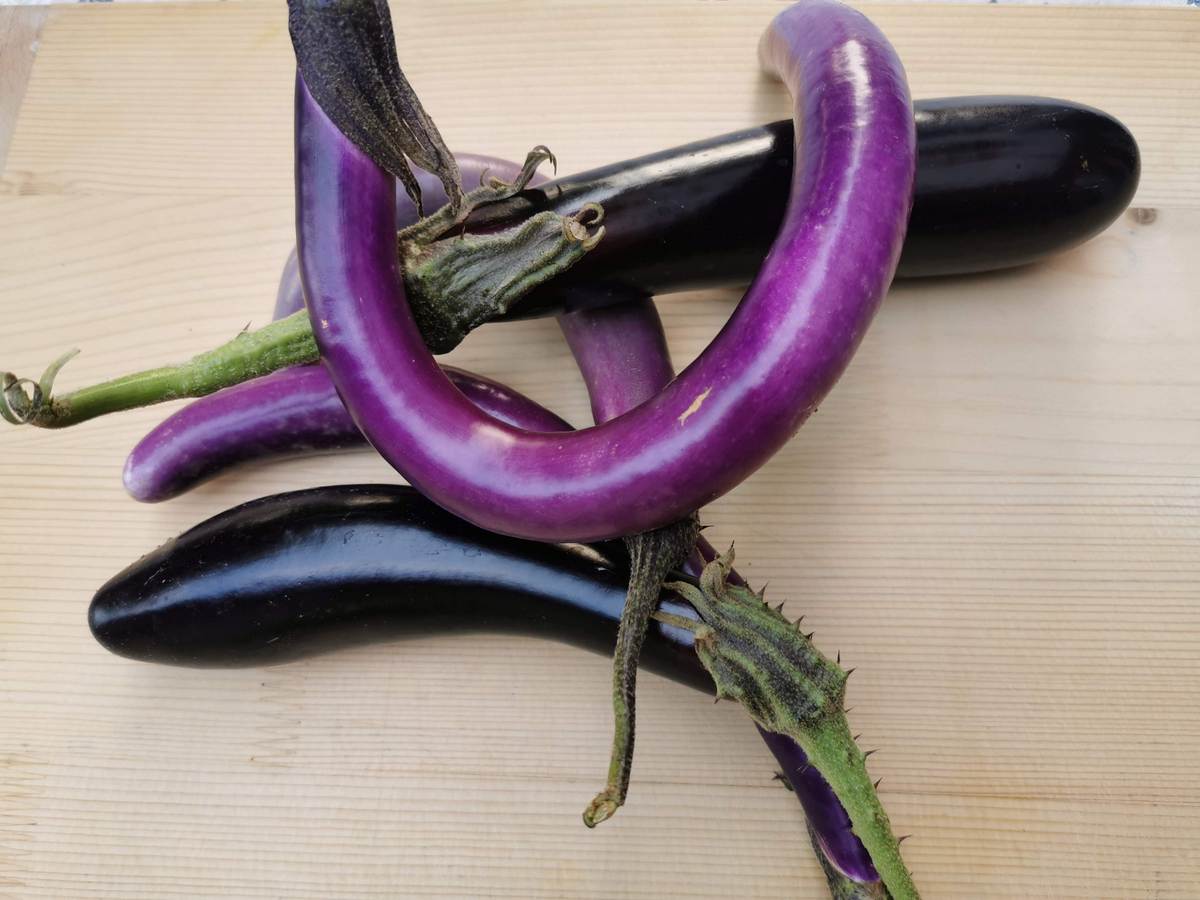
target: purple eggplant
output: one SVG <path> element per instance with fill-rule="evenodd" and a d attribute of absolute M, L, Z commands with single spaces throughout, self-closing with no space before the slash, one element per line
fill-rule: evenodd
<path fill-rule="evenodd" d="M 255 461 L 364 446 L 364 438 L 347 413 L 321 364 L 288 368 L 193 401 L 151 430 L 133 449 L 126 461 L 123 477 L 127 492 L 142 503 L 167 500 L 230 468 Z M 490 379 L 448 366 L 443 370 L 457 390 L 486 413 L 515 426 L 535 431 L 570 431 L 570 425 L 526 396 Z"/>
<path fill-rule="evenodd" d="M 446 508 L 487 529 L 541 540 L 600 539 L 650 530 L 679 519 L 729 490 L 763 464 L 797 430 L 848 364 L 894 273 L 911 204 L 915 164 L 914 126 L 904 73 L 888 42 L 866 18 L 837 4 L 810 0 L 778 17 L 762 46 L 764 63 L 785 78 L 795 97 L 798 146 L 789 212 L 758 276 L 726 327 L 699 359 L 653 399 L 608 423 L 567 435 L 535 434 L 493 421 L 460 396 L 434 363 L 406 306 L 394 250 L 396 228 L 392 177 L 337 130 L 298 78 L 296 117 L 297 219 L 300 271 L 320 353 L 353 419 L 377 450 L 417 488 Z"/>

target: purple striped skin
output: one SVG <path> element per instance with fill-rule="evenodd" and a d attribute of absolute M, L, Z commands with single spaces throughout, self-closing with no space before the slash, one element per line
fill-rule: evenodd
<path fill-rule="evenodd" d="M 620 415 L 658 394 L 675 376 L 660 318 L 650 298 L 634 298 L 621 304 L 562 315 L 557 319 L 587 386 L 595 422 L 601 423 Z M 831 864 L 849 878 L 862 882 L 878 882 L 878 875 L 863 844 L 853 832 L 848 815 L 822 775 L 808 763 L 807 756 L 794 739 L 757 728 L 767 747 L 771 750 L 803 808 L 819 844 Z M 695 553 L 686 568 L 696 577 L 701 566 L 717 556 L 715 549 L 701 536 Z M 731 573 L 731 581 L 745 584 L 736 573 Z"/>
<path fill-rule="evenodd" d="M 489 419 L 451 387 L 424 346 L 407 306 L 393 247 L 395 226 L 392 179 L 336 130 L 298 78 L 296 123 L 298 245 L 302 280 L 322 357 L 353 418 L 379 452 L 420 491 L 450 511 L 488 530 L 539 540 L 601 540 L 661 527 L 723 495 L 769 459 L 806 419 L 847 366 L 894 274 L 912 197 L 916 140 L 909 96 L 900 62 L 880 32 L 863 15 L 828 0 L 805 0 L 776 17 L 762 44 L 763 64 L 783 77 L 796 101 L 796 134 L 805 138 L 796 150 L 792 195 L 781 230 L 755 281 L 720 334 L 697 360 L 651 400 L 604 424 L 563 436 L 529 433 Z"/>
<path fill-rule="evenodd" d="M 490 156 L 468 153 L 454 154 L 459 168 L 464 190 L 470 191 L 486 177 L 494 177 L 511 182 L 521 172 L 520 164 Z M 296 252 L 293 248 L 286 260 L 278 288 L 273 315 L 274 320 L 281 319 L 305 307 Z M 421 190 L 423 207 L 431 212 L 444 206 L 448 201 L 443 185 L 436 177 L 420 169 L 415 169 L 414 173 Z M 417 208 L 400 184 L 395 187 L 395 209 L 398 229 L 417 223 L 419 218 Z M 536 173 L 530 184 L 536 185 L 544 182 L 545 178 Z"/>
<path fill-rule="evenodd" d="M 368 446 L 366 441 L 346 411 L 322 365 L 287 368 L 194 401 L 159 424 L 137 444 L 127 459 L 122 479 L 129 494 L 141 502 L 168 500 L 233 467 L 270 459 Z M 571 430 L 571 425 L 526 396 L 490 379 L 447 366 L 445 374 L 462 395 L 489 415 L 523 429 L 554 432 Z"/>

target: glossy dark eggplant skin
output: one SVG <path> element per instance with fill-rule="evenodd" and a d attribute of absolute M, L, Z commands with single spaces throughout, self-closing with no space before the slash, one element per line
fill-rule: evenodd
<path fill-rule="evenodd" d="M 1137 141 L 1120 122 L 1100 110 L 1056 99 L 1014 96 L 940 98 L 915 102 L 918 160 L 914 205 L 897 277 L 952 275 L 1007 268 L 1034 262 L 1079 244 L 1103 230 L 1130 204 L 1140 177 Z M 523 298 L 507 317 L 522 318 L 605 304 L 636 290 L 648 295 L 748 283 L 756 273 L 782 219 L 792 171 L 792 123 L 783 120 L 559 179 L 474 212 L 467 229 L 484 231 L 514 224 L 539 210 L 572 213 L 589 201 L 605 208 L 606 237 L 566 274 Z"/>
<path fill-rule="evenodd" d="M 115 654 L 137 660 L 190 667 L 234 667 L 278 664 L 350 646 L 441 632 L 508 632 L 550 637 L 611 656 L 626 589 L 629 561 L 619 541 L 595 545 L 545 544 L 504 537 L 479 529 L 445 512 L 406 486 L 352 485 L 312 489 L 262 498 L 215 516 L 140 559 L 101 587 L 89 607 L 89 625 L 98 642 Z M 711 693 L 714 687 L 693 649 L 691 633 L 655 623 L 646 642 L 641 661 L 650 670 Z M 664 594 L 663 609 L 695 618 L 691 606 Z"/>

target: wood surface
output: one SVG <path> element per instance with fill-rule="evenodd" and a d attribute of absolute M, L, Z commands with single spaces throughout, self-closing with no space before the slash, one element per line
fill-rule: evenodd
<path fill-rule="evenodd" d="M 38 36 L 47 11 L 39 8 L 0 6 L 0 164 L 1 168 L 14 132 L 18 113 L 38 46 Z"/>
<path fill-rule="evenodd" d="M 816 627 L 818 644 L 859 668 L 850 686 L 851 723 L 878 752 L 870 764 L 927 898 L 1194 898 L 1200 895 L 1200 299 L 1200 16 L 1193 10 L 867 6 L 902 52 L 916 96 L 985 92 L 1037 92 L 1093 103 L 1123 118 L 1142 143 L 1144 172 L 1138 207 L 1087 246 L 1025 271 L 896 286 L 845 379 L 795 440 L 755 477 L 704 513 L 715 543 L 737 539 L 740 569 Z M 123 495 L 119 476 L 125 452 L 167 407 L 101 419 L 64 432 L 0 431 L 0 896 L 14 898 L 827 897 L 794 799 L 770 778 L 774 766 L 740 711 L 653 676 L 643 676 L 633 793 L 615 820 L 589 833 L 578 816 L 603 779 L 609 743 L 608 661 L 537 640 L 495 636 L 444 637 L 362 649 L 272 669 L 187 672 L 112 658 L 89 637 L 84 614 L 92 591 L 125 564 L 200 519 L 253 496 L 310 485 L 395 478 L 369 453 L 304 460 L 232 474 L 164 506 L 140 506 Z M 1 137 L 21 109 L 0 182 L 0 367 L 31 376 L 71 345 L 85 350 L 62 374 L 63 388 L 185 357 L 268 317 L 278 271 L 292 239 L 291 60 L 281 3 L 71 7 L 50 10 L 22 104 L 10 37 L 33 20 L 4 16 Z M 784 95 L 756 72 L 754 41 L 778 4 L 663 0 L 625 4 L 395 3 L 402 62 L 453 147 L 512 156 L 545 141 L 569 171 L 786 115 Z M 553 322 L 483 328 L 451 360 L 515 385 L 582 425 L 587 400 Z M 721 325 L 737 295 L 716 292 L 665 297 L 661 305 L 677 364 L 687 363 Z"/>

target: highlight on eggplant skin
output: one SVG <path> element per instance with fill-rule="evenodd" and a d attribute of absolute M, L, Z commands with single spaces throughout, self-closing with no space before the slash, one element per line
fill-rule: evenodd
<path fill-rule="evenodd" d="M 548 636 L 595 652 L 611 654 L 627 586 L 628 560 L 620 541 L 593 545 L 536 543 L 485 532 L 444 511 L 407 486 L 353 485 L 311 489 L 266 497 L 228 510 L 181 534 L 116 575 L 97 591 L 88 610 L 89 628 L 98 642 L 115 654 L 140 661 L 194 667 L 258 666 L 282 663 L 354 645 L 446 632 L 504 632 Z M 642 658 L 648 669 L 710 693 L 713 685 L 694 652 L 690 633 L 655 623 Z M 666 596 L 662 609 L 694 617 L 690 606 Z"/>

